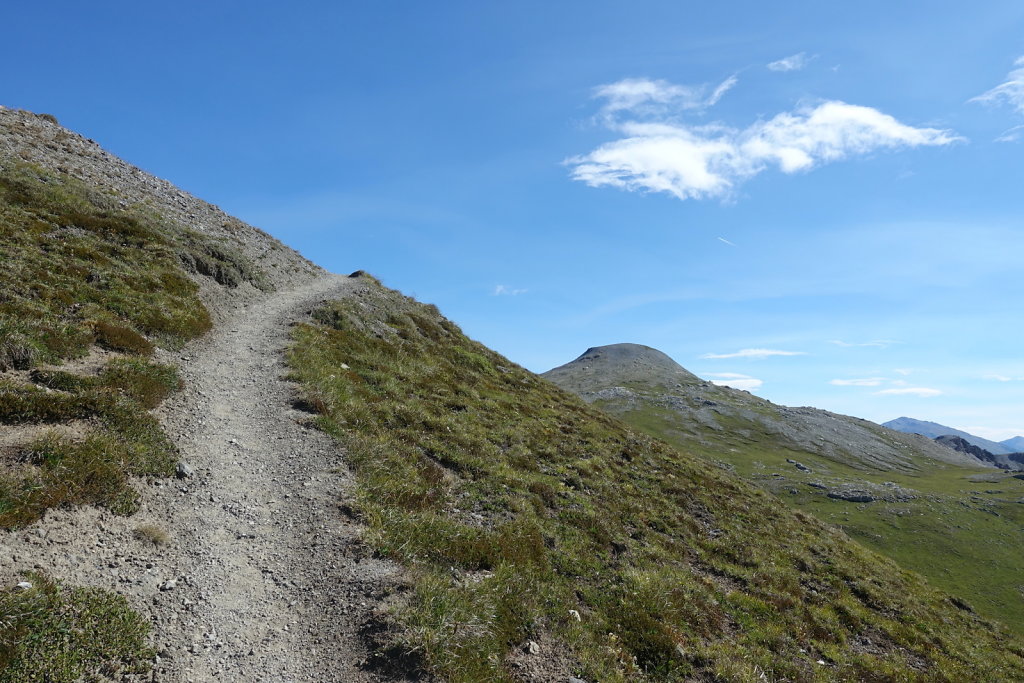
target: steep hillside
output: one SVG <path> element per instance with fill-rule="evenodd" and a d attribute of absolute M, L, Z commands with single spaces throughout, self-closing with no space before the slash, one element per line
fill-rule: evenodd
<path fill-rule="evenodd" d="M 424 669 L 450 681 L 682 680 L 1007 680 L 1024 676 L 1021 641 L 978 616 L 965 601 L 950 597 L 807 514 L 788 510 L 779 500 L 689 451 L 644 436 L 469 339 L 432 307 L 420 305 L 390 290 L 370 287 L 357 295 L 315 310 L 313 323 L 297 327 L 290 361 L 316 424 L 346 445 L 359 483 L 351 511 L 370 526 L 368 540 L 378 552 L 404 563 L 411 575 L 410 591 L 394 604 L 382 644 L 417 658 Z"/>
<path fill-rule="evenodd" d="M 1017 453 L 1024 452 L 1024 437 L 1019 436 L 998 442 L 1012 452 Z"/>
<path fill-rule="evenodd" d="M 228 305 L 247 294 L 246 288 L 235 288 L 245 280 L 262 288 L 282 288 L 298 284 L 323 273 L 322 269 L 262 231 L 226 214 L 218 208 L 107 152 L 97 143 L 59 125 L 53 117 L 0 107 L 0 163 L 4 169 L 26 165 L 42 169 L 60 179 L 89 189 L 93 197 L 102 197 L 101 203 L 103 210 L 140 212 L 158 220 L 164 228 L 184 242 L 197 241 L 200 252 L 223 248 L 224 254 L 182 253 L 184 265 L 206 278 L 198 280 L 201 286 L 212 281 L 227 287 L 204 287 L 204 303 L 216 315 L 222 305 Z"/>
<path fill-rule="evenodd" d="M 780 496 L 785 503 L 836 524 L 859 541 L 928 577 L 933 584 L 966 598 L 982 612 L 1024 633 L 1024 600 L 1019 586 L 1019 559 L 1024 551 L 1024 483 L 975 459 L 920 436 L 898 433 L 859 419 L 810 408 L 789 408 L 771 403 L 749 393 L 700 381 L 674 363 L 666 364 L 665 355 L 643 346 L 624 344 L 589 350 L 575 361 L 544 374 L 547 378 L 642 430 L 714 461 Z"/>
<path fill-rule="evenodd" d="M 175 512 L 187 487 L 168 487 L 171 475 L 194 476 L 194 469 L 180 460 L 179 438 L 164 430 L 168 403 L 197 391 L 187 367 L 199 339 L 220 333 L 220 321 L 229 320 L 247 304 L 266 301 L 273 290 L 287 290 L 321 277 L 323 271 L 265 234 L 107 154 L 94 143 L 62 128 L 50 117 L 0 108 L 0 679 L 7 681 L 76 681 L 79 677 L 147 672 L 157 651 L 167 653 L 168 628 L 152 632 L 153 625 L 177 615 L 157 597 L 187 562 L 182 521 Z"/>
<path fill-rule="evenodd" d="M 933 439 L 937 437 L 946 435 L 957 436 L 972 444 L 993 454 L 1000 455 L 1012 453 L 1013 449 L 1001 443 L 991 441 L 963 431 L 933 422 L 925 421 L 907 417 L 901 417 L 882 424 L 887 428 L 905 433 L 922 435 Z"/>

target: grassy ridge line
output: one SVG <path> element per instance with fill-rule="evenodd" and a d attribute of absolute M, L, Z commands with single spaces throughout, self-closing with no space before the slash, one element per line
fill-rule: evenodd
<path fill-rule="evenodd" d="M 190 274 L 206 276 L 229 288 L 246 281 L 265 289 L 263 275 L 224 243 L 166 222 L 150 211 L 129 206 L 68 177 L 5 158 L 0 165 L 0 425 L 24 425 L 40 436 L 0 456 L 0 529 L 18 528 L 37 520 L 52 507 L 87 504 L 104 506 L 116 514 L 131 514 L 139 505 L 131 477 L 171 475 L 178 456 L 150 410 L 181 385 L 176 368 L 149 360 L 156 346 L 174 349 L 209 330 L 212 322 Z M 30 577 L 34 587 L 28 591 L 0 590 L 0 679 L 7 681 L 77 681 L 83 676 L 112 673 L 127 662 L 130 669 L 146 668 L 148 624 L 117 595 L 97 589 L 61 588 L 41 574 Z M 106 365 L 95 373 L 79 374 L 47 367 L 87 355 L 95 346 L 107 352 Z"/>
<path fill-rule="evenodd" d="M 698 459 L 640 434 L 472 341 L 435 310 L 372 285 L 366 293 L 316 310 L 316 323 L 297 327 L 290 362 L 308 406 L 320 413 L 316 423 L 346 444 L 358 476 L 358 510 L 368 524 L 375 548 L 409 567 L 414 588 L 393 614 L 403 648 L 421 655 L 424 667 L 450 681 L 520 681 L 526 674 L 509 664 L 528 641 L 546 644 L 540 655 L 551 665 L 546 681 L 574 674 L 599 681 L 900 680 L 1008 680 L 1024 678 L 1024 649 L 1019 641 L 921 580 L 807 515 L 787 510 L 776 498 Z"/>

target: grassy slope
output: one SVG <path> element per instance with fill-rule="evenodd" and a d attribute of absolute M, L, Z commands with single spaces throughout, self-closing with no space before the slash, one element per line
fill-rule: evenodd
<path fill-rule="evenodd" d="M 1024 504 L 1024 481 L 990 469 L 971 469 L 931 461 L 919 462 L 918 472 L 878 471 L 843 466 L 835 460 L 783 448 L 755 422 L 731 417 L 726 431 L 699 430 L 699 438 L 680 428 L 680 416 L 667 409 L 647 404 L 628 408 L 612 405 L 604 406 L 636 428 L 690 451 L 727 463 L 741 476 L 767 488 L 792 507 L 813 513 L 818 518 L 838 525 L 859 542 L 898 561 L 900 565 L 923 574 L 935 586 L 965 598 L 984 615 L 1001 620 L 1017 632 L 1024 635 L 1024 598 L 1020 573 L 1021 559 L 1024 555 Z M 884 485 L 889 481 L 914 492 L 915 498 L 859 504 L 827 497 L 825 491 L 810 484 L 856 485 L 862 482 Z M 794 459 L 811 468 L 812 473 L 799 472 L 787 459 Z M 994 481 L 972 481 L 975 474 Z"/>
<path fill-rule="evenodd" d="M 405 647 L 422 655 L 426 667 L 451 681 L 510 680 L 524 676 L 507 663 L 530 640 L 546 644 L 542 655 L 591 680 L 971 680 L 1005 680 L 1024 677 L 1021 642 L 904 570 L 807 514 L 790 511 L 778 499 L 697 457 L 640 434 L 468 339 L 435 310 L 373 285 L 365 295 L 317 310 L 318 323 L 297 327 L 290 363 L 320 426 L 346 443 L 359 480 L 358 510 L 369 525 L 376 549 L 408 565 L 414 586 L 394 614 Z"/>
<path fill-rule="evenodd" d="M 180 384 L 176 370 L 148 359 L 156 345 L 175 348 L 210 329 L 210 318 L 186 269 L 208 275 L 228 287 L 247 279 L 261 285 L 258 274 L 222 244 L 168 225 L 150 212 L 132 209 L 67 177 L 51 174 L 29 165 L 5 160 L 0 176 L 0 425 L 40 426 L 40 436 L 0 456 L 0 528 L 17 528 L 37 519 L 58 505 L 100 504 L 119 514 L 130 514 L 138 505 L 130 477 L 171 475 L 177 454 L 149 411 Z M 127 660 L 134 667 L 148 655 L 143 638 L 148 627 L 118 596 L 102 591 L 59 587 L 38 575 L 32 591 L 0 593 L 0 679 L 14 681 L 74 681 L 82 674 L 111 671 Z M 111 355 L 97 374 L 77 374 L 54 367 L 87 354 L 97 346 Z M 69 432 L 45 431 L 70 423 L 77 427 Z"/>

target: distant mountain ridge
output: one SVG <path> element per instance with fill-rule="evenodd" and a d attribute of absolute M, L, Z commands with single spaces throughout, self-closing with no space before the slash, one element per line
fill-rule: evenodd
<path fill-rule="evenodd" d="M 909 471 L 920 469 L 925 459 L 964 466 L 980 465 L 973 456 L 957 453 L 928 439 L 908 438 L 906 434 L 885 429 L 871 422 L 814 408 L 781 406 L 743 391 L 713 384 L 690 373 L 664 353 L 645 345 L 623 343 L 590 348 L 574 361 L 541 374 L 547 379 L 616 414 L 632 411 L 642 403 L 652 410 L 666 412 L 680 416 L 679 429 L 687 429 L 689 437 L 706 442 L 714 435 L 729 431 L 754 440 L 766 438 L 795 452 L 813 453 L 856 468 Z"/>
<path fill-rule="evenodd" d="M 1001 441 L 1000 443 L 1015 452 L 1024 452 L 1024 436 L 1018 436 Z"/>
<path fill-rule="evenodd" d="M 948 426 L 933 422 L 914 419 L 904 416 L 885 422 L 882 426 L 905 433 L 919 434 L 934 439 L 940 436 L 958 436 L 966 441 L 995 455 L 1007 455 L 1024 449 L 1024 437 L 1016 437 L 1003 442 L 995 442 Z M 1020 442 L 1020 448 L 1016 447 L 1017 442 Z"/>
<path fill-rule="evenodd" d="M 934 441 L 960 452 L 972 455 L 982 462 L 989 463 L 1006 470 L 1019 471 L 1024 470 L 1024 453 L 994 454 L 971 443 L 961 437 L 953 435 L 944 435 L 935 437 Z"/>

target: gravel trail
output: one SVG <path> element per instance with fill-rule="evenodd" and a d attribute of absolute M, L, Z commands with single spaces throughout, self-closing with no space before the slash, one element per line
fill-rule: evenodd
<path fill-rule="evenodd" d="M 321 432 L 301 426 L 300 421 L 309 416 L 292 409 L 293 387 L 286 381 L 283 352 L 289 341 L 289 325 L 323 300 L 347 297 L 362 286 L 357 280 L 330 275 L 273 295 L 238 312 L 200 345 L 189 349 L 181 360 L 187 390 L 164 405 L 164 422 L 181 449 L 182 460 L 196 472 L 176 485 L 180 506 L 168 513 L 176 543 L 178 578 L 165 579 L 154 598 L 165 620 L 157 636 L 171 645 L 157 668 L 156 680 L 191 681 L 366 681 L 381 679 L 369 672 L 365 647 L 357 634 L 393 582 L 397 569 L 365 554 L 359 540 L 359 528 L 344 517 L 340 504 L 351 483 L 337 444 Z"/>

